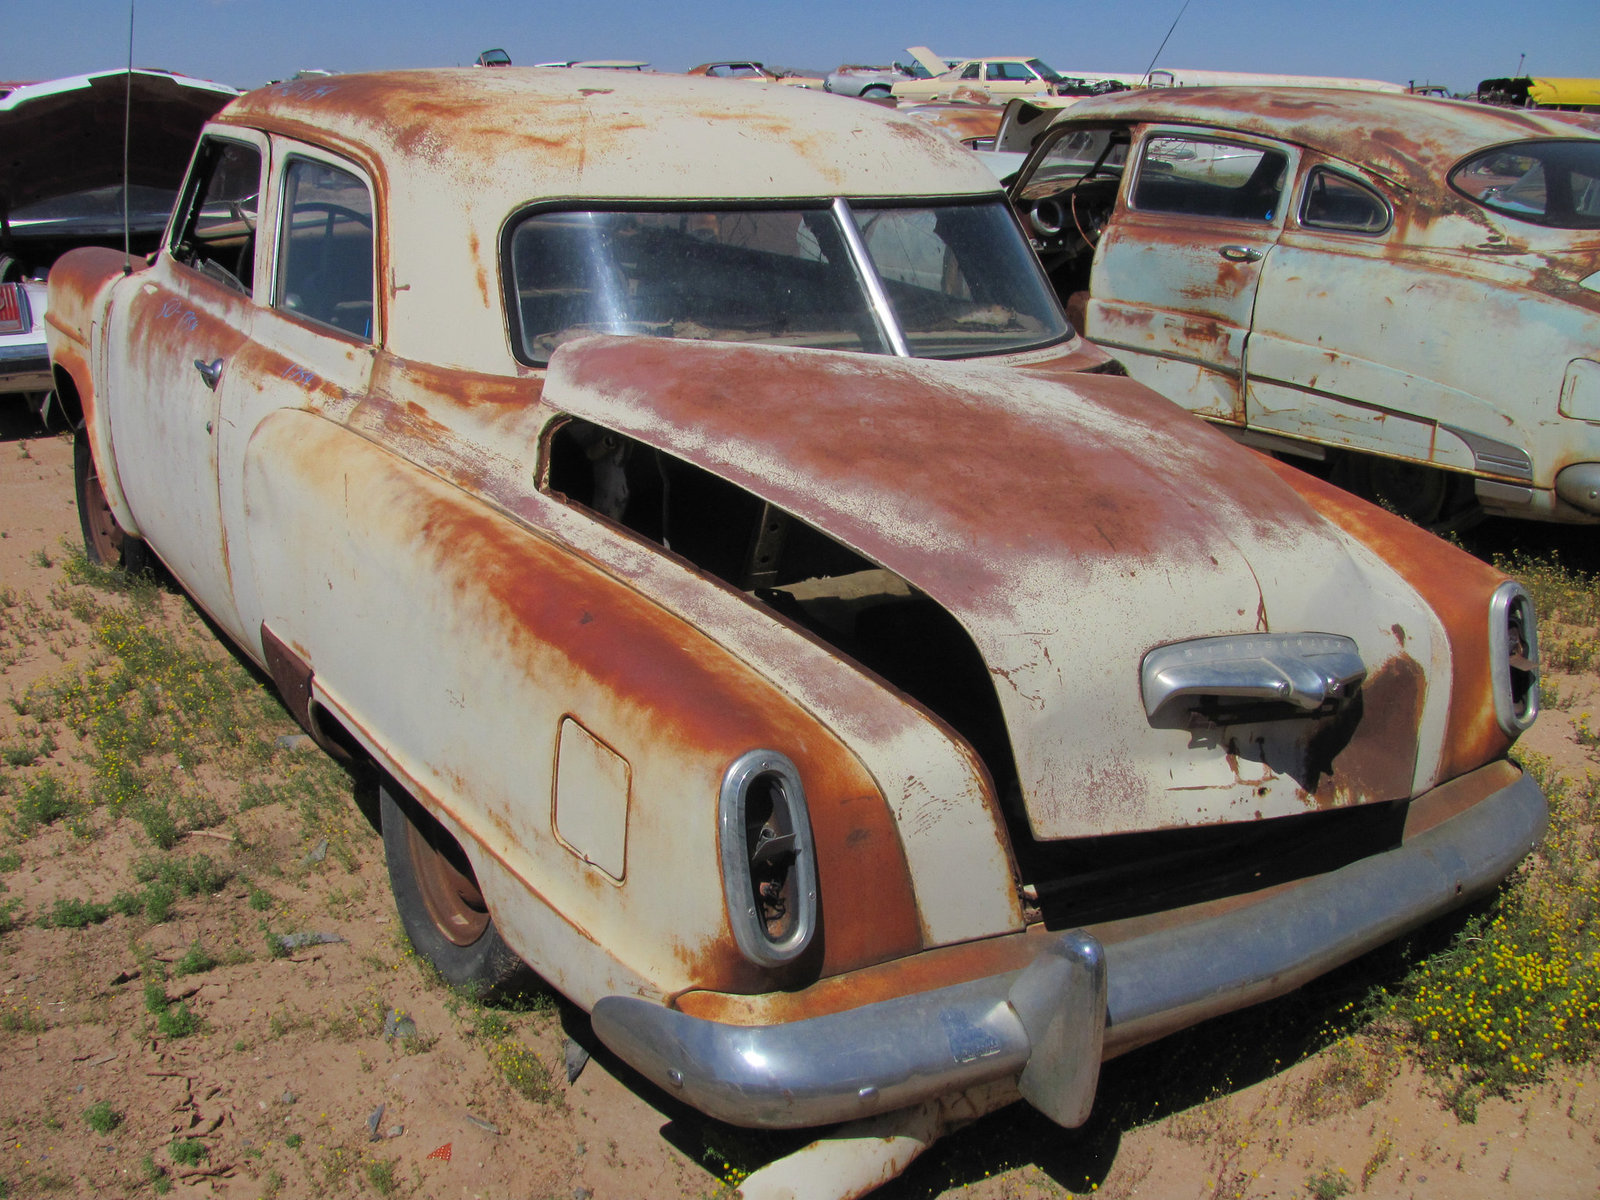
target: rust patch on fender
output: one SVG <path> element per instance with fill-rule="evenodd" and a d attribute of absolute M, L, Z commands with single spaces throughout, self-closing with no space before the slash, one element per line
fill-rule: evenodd
<path fill-rule="evenodd" d="M 1501 730 L 1494 713 L 1492 668 L 1489 658 L 1488 625 L 1489 601 L 1495 588 L 1508 576 L 1405 521 L 1284 463 L 1263 459 L 1328 519 L 1369 546 L 1434 610 L 1444 628 L 1451 655 L 1451 688 L 1439 772 L 1441 781 L 1453 778 L 1504 755 L 1514 741 Z"/>

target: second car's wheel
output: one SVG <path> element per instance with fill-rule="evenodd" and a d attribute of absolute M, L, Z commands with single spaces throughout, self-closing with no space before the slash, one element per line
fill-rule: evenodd
<path fill-rule="evenodd" d="M 119 567 L 131 573 L 146 571 L 150 564 L 149 552 L 142 540 L 123 531 L 109 505 L 94 460 L 85 425 L 81 423 L 75 428 L 74 447 L 75 492 L 86 553 L 91 562 L 108 567 Z"/>
<path fill-rule="evenodd" d="M 458 841 L 431 815 L 389 780 L 379 786 L 382 834 L 391 882 L 402 924 L 415 949 L 434 966 L 449 984 L 488 994 L 523 976 L 529 969 L 502 939 L 488 910 L 471 865 Z"/>
<path fill-rule="evenodd" d="M 1420 464 L 1352 454 L 1345 461 L 1343 471 L 1334 480 L 1357 494 L 1435 533 L 1465 530 L 1482 518 L 1482 509 L 1477 505 L 1472 477 Z"/>

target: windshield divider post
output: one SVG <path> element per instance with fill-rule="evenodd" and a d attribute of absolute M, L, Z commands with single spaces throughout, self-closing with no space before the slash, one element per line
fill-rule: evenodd
<path fill-rule="evenodd" d="M 872 261 L 848 203 L 843 197 L 836 197 L 832 203 L 833 212 L 849 251 L 855 261 L 857 270 L 866 289 L 879 330 L 895 356 L 913 357 L 891 305 L 885 286 Z"/>

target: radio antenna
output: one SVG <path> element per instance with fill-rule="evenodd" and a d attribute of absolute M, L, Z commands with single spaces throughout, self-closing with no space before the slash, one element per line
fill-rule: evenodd
<path fill-rule="evenodd" d="M 1184 2 L 1155 53 L 1143 77 L 1143 82 L 1148 85 L 1151 78 L 1155 63 L 1159 58 L 1178 23 L 1189 5 L 1190 0 L 1184 0 Z"/>
<path fill-rule="evenodd" d="M 131 89 L 133 69 L 133 52 L 135 0 L 129 0 L 129 22 L 127 72 L 125 78 L 125 113 L 122 193 L 124 248 L 125 252 L 124 275 L 131 275 L 130 161 L 131 119 Z"/>

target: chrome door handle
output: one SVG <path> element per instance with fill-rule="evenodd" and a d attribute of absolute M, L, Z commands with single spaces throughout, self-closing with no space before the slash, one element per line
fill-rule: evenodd
<path fill-rule="evenodd" d="M 208 389 L 214 391 L 220 379 L 223 366 L 223 359 L 219 357 L 208 363 L 200 359 L 194 360 L 194 365 Z"/>
<path fill-rule="evenodd" d="M 1263 252 L 1242 245 L 1230 244 L 1221 246 L 1218 253 L 1225 259 L 1234 262 L 1246 263 L 1259 261 L 1263 256 Z"/>

